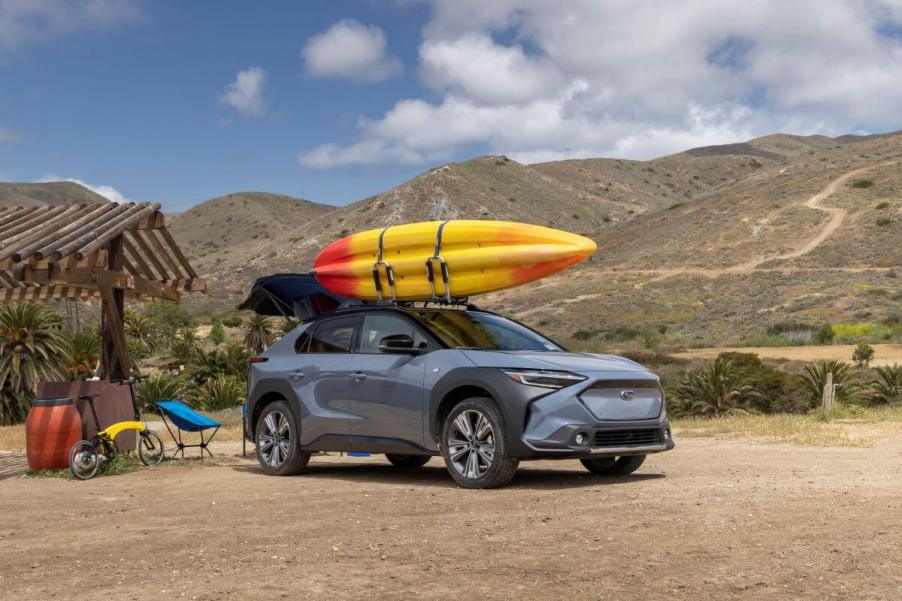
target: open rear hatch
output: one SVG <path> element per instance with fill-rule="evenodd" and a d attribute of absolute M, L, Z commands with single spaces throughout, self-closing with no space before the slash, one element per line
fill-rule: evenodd
<path fill-rule="evenodd" d="M 262 315 L 292 317 L 304 321 L 318 314 L 334 311 L 338 306 L 349 301 L 328 291 L 320 285 L 312 274 L 302 274 L 284 273 L 261 277 L 256 280 L 248 297 L 237 307 L 242 310 L 250 310 Z"/>

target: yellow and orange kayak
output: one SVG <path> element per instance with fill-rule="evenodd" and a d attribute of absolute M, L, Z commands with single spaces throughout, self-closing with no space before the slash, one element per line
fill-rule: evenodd
<path fill-rule="evenodd" d="M 385 299 L 410 300 L 426 300 L 435 296 L 461 298 L 512 287 L 536 280 L 581 262 L 596 252 L 596 243 L 585 237 L 547 227 L 512 222 L 480 220 L 454 220 L 413 223 L 371 230 L 347 236 L 328 245 L 317 257 L 314 267 L 315 278 L 331 292 L 346 297 L 367 300 Z M 430 283 L 430 270 L 434 279 Z"/>

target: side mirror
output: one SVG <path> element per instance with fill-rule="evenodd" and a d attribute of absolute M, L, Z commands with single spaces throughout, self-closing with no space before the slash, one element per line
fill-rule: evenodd
<path fill-rule="evenodd" d="M 414 341 L 412 337 L 406 334 L 396 334 L 383 337 L 380 341 L 379 346 L 380 352 L 391 354 L 420 354 L 420 349 L 414 346 Z"/>

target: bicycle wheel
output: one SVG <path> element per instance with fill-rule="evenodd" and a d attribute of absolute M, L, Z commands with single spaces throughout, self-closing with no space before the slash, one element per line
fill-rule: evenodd
<path fill-rule="evenodd" d="M 70 471 L 75 478 L 81 480 L 87 480 L 93 478 L 99 469 L 100 461 L 99 453 L 94 442 L 86 440 L 81 440 L 73 445 L 70 451 L 69 458 L 69 463 Z"/>
<path fill-rule="evenodd" d="M 160 437 L 156 432 L 150 430 L 146 430 L 140 433 L 140 439 L 138 442 L 138 453 L 141 460 L 145 466 L 151 467 L 159 465 L 162 461 L 164 457 L 164 448 L 163 443 Z"/>

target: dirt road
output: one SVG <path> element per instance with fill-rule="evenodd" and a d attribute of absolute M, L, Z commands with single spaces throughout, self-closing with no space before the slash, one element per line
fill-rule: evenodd
<path fill-rule="evenodd" d="M 55 478 L 0 481 L 0 586 L 5 600 L 34 599 L 545 599 L 638 600 L 661 599 L 802 600 L 845 599 L 894 600 L 902 599 L 902 545 L 902 436 L 888 435 L 873 449 L 813 449 L 733 441 L 684 440 L 675 452 L 652 457 L 634 477 L 604 481 L 591 477 L 575 462 L 526 463 L 510 487 L 494 491 L 466 491 L 455 487 L 436 458 L 421 470 L 404 472 L 375 460 L 320 459 L 308 476 L 279 479 L 265 476 L 250 462 L 218 467 L 171 467 L 80 483 Z"/>

